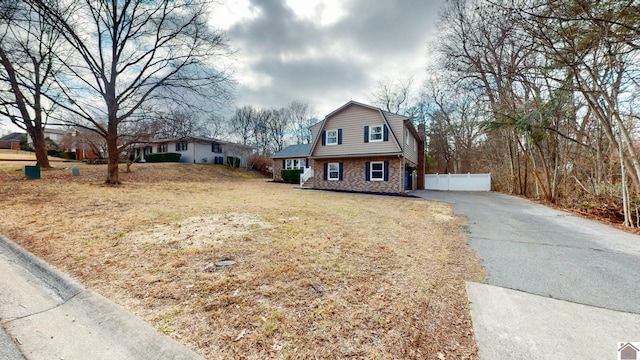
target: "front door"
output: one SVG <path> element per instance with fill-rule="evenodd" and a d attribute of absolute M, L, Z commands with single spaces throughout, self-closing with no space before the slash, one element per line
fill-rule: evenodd
<path fill-rule="evenodd" d="M 405 173 L 404 190 L 411 190 L 413 189 L 412 182 L 412 170 L 410 169 L 405 169 Z"/>

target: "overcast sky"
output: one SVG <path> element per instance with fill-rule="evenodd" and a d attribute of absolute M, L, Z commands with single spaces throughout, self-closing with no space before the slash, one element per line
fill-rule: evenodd
<path fill-rule="evenodd" d="M 217 0 L 221 3 L 214 8 L 211 21 L 214 26 L 227 31 L 231 46 L 236 50 L 234 57 L 235 77 L 238 82 L 236 93 L 236 106 L 251 105 L 261 108 L 282 107 L 295 100 L 308 103 L 314 110 L 313 114 L 320 119 L 351 99 L 370 104 L 368 97 L 379 80 L 415 76 L 418 83 L 425 74 L 425 68 L 430 51 L 429 44 L 437 33 L 436 24 L 440 8 L 447 0 Z M 7 122 L 0 123 L 0 134 L 17 130 Z"/>
<path fill-rule="evenodd" d="M 225 0 L 216 10 L 212 22 L 218 27 L 226 30 L 232 46 L 236 51 L 236 78 L 238 82 L 236 106 L 251 105 L 263 108 L 282 107 L 294 100 L 308 103 L 320 119 L 349 100 L 369 103 L 368 97 L 378 81 L 387 78 L 406 78 L 413 75 L 418 81 L 424 77 L 430 42 L 434 39 L 439 10 L 446 0 Z"/>

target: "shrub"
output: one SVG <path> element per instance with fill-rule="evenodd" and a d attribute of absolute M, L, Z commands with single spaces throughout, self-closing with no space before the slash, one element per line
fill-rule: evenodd
<path fill-rule="evenodd" d="M 160 152 L 162 153 L 154 153 L 145 155 L 144 158 L 146 162 L 179 162 L 181 155 L 182 154 L 176 153 Z"/>
<path fill-rule="evenodd" d="M 226 160 L 226 164 L 231 167 L 238 168 L 240 165 L 240 158 L 232 156 L 227 156 Z"/>
<path fill-rule="evenodd" d="M 249 162 L 249 167 L 253 170 L 255 170 L 265 175 L 270 177 L 272 176 L 273 162 L 271 158 L 267 156 L 254 154 L 250 157 Z"/>
<path fill-rule="evenodd" d="M 300 180 L 301 171 L 298 169 L 284 169 L 282 170 L 281 171 L 281 176 L 284 182 L 288 183 L 299 184 Z"/>
<path fill-rule="evenodd" d="M 60 157 L 60 151 L 58 150 L 52 149 L 48 149 L 47 151 L 47 155 L 49 156 L 56 157 Z"/>
<path fill-rule="evenodd" d="M 62 151 L 60 152 L 59 153 L 59 157 L 67 159 L 75 160 L 76 158 L 76 154 L 75 152 L 67 151 Z"/>

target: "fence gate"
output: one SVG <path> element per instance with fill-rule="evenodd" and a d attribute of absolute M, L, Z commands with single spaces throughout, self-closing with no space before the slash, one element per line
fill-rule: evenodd
<path fill-rule="evenodd" d="M 490 174 L 425 174 L 425 189 L 428 190 L 455 191 L 491 191 L 491 179 Z"/>

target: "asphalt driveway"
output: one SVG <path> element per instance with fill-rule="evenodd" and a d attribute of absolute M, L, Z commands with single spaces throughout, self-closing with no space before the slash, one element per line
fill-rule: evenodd
<path fill-rule="evenodd" d="M 458 192 L 416 191 L 412 194 L 428 199 L 450 203 L 457 214 L 467 218 L 469 244 L 479 255 L 487 272 L 487 285 L 470 283 L 467 287 L 472 307 L 472 314 L 481 356 L 486 359 L 501 358 L 500 353 L 508 352 L 514 357 L 515 346 L 525 347 L 529 358 L 546 358 L 561 351 L 559 346 L 570 349 L 566 344 L 576 344 L 581 337 L 583 352 L 567 351 L 565 355 L 580 355 L 586 358 L 616 358 L 616 341 L 640 342 L 640 246 L 640 237 L 607 225 L 566 212 L 555 210 L 522 198 L 497 193 L 481 192 Z M 529 333 L 538 331 L 544 337 L 536 340 Z M 595 354 L 596 347 L 606 347 L 603 352 Z M 487 338 L 493 344 L 483 344 L 481 339 Z M 485 350 L 499 342 L 497 349 Z M 537 350 L 545 356 L 534 356 Z M 483 334 L 485 330 L 493 333 Z"/>

